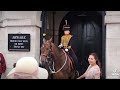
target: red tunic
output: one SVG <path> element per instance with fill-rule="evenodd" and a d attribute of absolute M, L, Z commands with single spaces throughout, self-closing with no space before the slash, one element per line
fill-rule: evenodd
<path fill-rule="evenodd" d="M 6 69 L 6 63 L 4 57 L 2 53 L 0 53 L 0 74 L 4 73 Z"/>

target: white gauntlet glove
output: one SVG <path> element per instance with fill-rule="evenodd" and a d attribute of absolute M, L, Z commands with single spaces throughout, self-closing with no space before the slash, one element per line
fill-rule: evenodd
<path fill-rule="evenodd" d="M 63 47 L 63 44 L 61 44 L 58 46 L 59 48 Z"/>
<path fill-rule="evenodd" d="M 66 47 L 65 51 L 68 52 L 68 49 Z"/>

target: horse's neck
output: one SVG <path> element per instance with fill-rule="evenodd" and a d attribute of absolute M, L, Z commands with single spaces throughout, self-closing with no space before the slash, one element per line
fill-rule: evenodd
<path fill-rule="evenodd" d="M 63 56 L 64 52 L 60 49 L 58 48 L 54 45 L 52 46 L 55 47 L 51 49 L 53 49 L 53 53 L 54 61 L 55 63 L 60 65 L 64 63 L 61 62 L 63 61 L 63 58 L 64 54 Z"/>

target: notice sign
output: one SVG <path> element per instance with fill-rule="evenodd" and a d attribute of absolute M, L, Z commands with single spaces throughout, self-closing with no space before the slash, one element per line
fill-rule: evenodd
<path fill-rule="evenodd" d="M 8 50 L 11 51 L 30 51 L 30 34 L 8 34 Z"/>

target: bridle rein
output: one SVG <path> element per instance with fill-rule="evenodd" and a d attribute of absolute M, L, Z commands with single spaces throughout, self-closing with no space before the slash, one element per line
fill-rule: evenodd
<path fill-rule="evenodd" d="M 53 53 L 51 42 L 50 45 L 49 54 L 48 55 L 42 54 L 41 53 L 40 60 L 41 63 L 41 56 L 44 56 L 45 58 L 45 64 L 46 62 L 49 68 L 50 72 L 50 73 L 54 74 L 60 72 L 64 67 L 65 66 L 68 59 L 67 60 L 67 55 L 64 50 L 62 50 L 65 55 L 66 58 L 65 61 L 61 67 L 56 71 L 55 68 L 54 59 L 53 61 L 52 54 L 55 58 L 54 51 Z M 51 60 L 52 64 L 51 66 L 49 62 L 50 62 Z"/>

